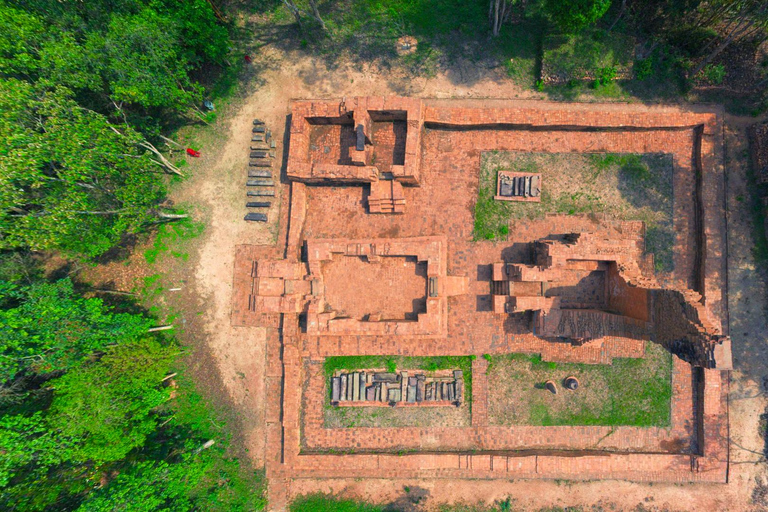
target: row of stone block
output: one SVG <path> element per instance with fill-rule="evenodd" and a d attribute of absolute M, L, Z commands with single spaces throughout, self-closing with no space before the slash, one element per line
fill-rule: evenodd
<path fill-rule="evenodd" d="M 538 175 L 528 176 L 511 176 L 500 174 L 499 181 L 499 188 L 498 195 L 506 197 L 514 197 L 518 196 L 529 197 L 538 197 L 540 194 L 540 178 Z"/>
<path fill-rule="evenodd" d="M 246 197 L 274 197 L 275 195 L 271 169 L 272 163 L 271 159 L 275 159 L 275 151 L 269 148 L 275 148 L 275 143 L 271 138 L 271 132 L 262 120 L 254 118 L 247 173 L 246 187 L 258 187 L 258 190 L 247 190 Z M 244 217 L 245 221 L 267 222 L 268 218 L 266 213 L 248 211 Z M 272 203 L 259 201 L 250 201 L 246 203 L 246 208 L 269 208 Z"/>
<path fill-rule="evenodd" d="M 409 376 L 407 371 L 397 373 L 391 372 L 354 372 L 348 373 L 340 372 L 331 378 L 331 405 L 366 404 L 385 403 L 391 406 L 395 406 L 401 403 L 418 404 L 425 402 L 435 402 L 435 406 L 452 404 L 458 406 L 462 403 L 464 392 L 463 372 L 456 369 L 451 377 L 428 377 L 422 373 Z"/>

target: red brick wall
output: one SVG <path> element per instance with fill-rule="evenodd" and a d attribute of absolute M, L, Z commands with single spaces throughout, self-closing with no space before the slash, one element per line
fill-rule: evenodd
<path fill-rule="evenodd" d="M 647 322 L 650 321 L 649 306 L 649 290 L 644 288 L 636 287 L 628 285 L 624 279 L 619 275 L 616 265 L 611 264 L 607 273 L 608 299 L 609 309 L 626 316 Z"/>

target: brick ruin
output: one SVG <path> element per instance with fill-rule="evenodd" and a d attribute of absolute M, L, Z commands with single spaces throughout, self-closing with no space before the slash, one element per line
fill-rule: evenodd
<path fill-rule="evenodd" d="M 325 336 L 338 335 L 353 335 L 429 337 L 445 337 L 447 328 L 447 297 L 465 293 L 467 277 L 446 275 L 446 240 L 441 237 L 423 237 L 419 238 L 362 240 L 306 240 L 306 265 L 299 263 L 288 264 L 284 261 L 257 262 L 253 272 L 255 286 L 251 310 L 263 313 L 303 314 L 306 318 L 306 332 L 311 335 Z M 377 266 L 385 259 L 409 257 L 426 264 L 427 291 L 424 311 L 417 314 L 415 319 L 388 319 L 378 311 L 370 311 L 357 318 L 336 310 L 328 301 L 326 292 L 331 284 L 326 265 L 337 257 L 343 260 L 363 259 L 363 267 Z M 401 283 L 395 280 L 388 283 L 390 292 Z M 368 284 L 374 287 L 383 286 L 379 279 Z M 355 275 L 359 278 L 364 269 L 357 267 Z"/>
<path fill-rule="evenodd" d="M 276 247 L 240 246 L 236 251 L 232 324 L 267 328 L 268 411 L 267 468 L 271 501 L 278 507 L 291 495 L 291 481 L 303 478 L 509 478 L 614 479 L 675 482 L 728 481 L 727 392 L 730 361 L 725 284 L 726 257 L 721 125 L 717 112 L 646 106 L 564 104 L 499 100 L 423 100 L 412 98 L 357 98 L 293 102 L 285 175 L 288 179 Z M 507 242 L 472 242 L 472 229 L 481 155 L 487 151 L 668 153 L 674 160 L 674 273 L 659 280 L 654 274 L 652 257 L 644 253 L 644 224 L 584 216 L 554 216 L 514 225 Z M 660 343 L 673 353 L 671 423 L 667 427 L 591 426 L 495 426 L 488 422 L 485 354 L 536 353 L 545 361 L 610 364 L 615 357 L 642 357 L 647 343 Z M 322 408 L 336 397 L 333 378 L 326 378 L 321 366 L 326 357 L 359 355 L 472 355 L 471 425 L 460 427 L 326 428 Z M 378 369 L 369 369 L 370 381 L 347 406 L 371 406 L 368 396 Z M 410 387 L 412 368 L 408 376 L 398 375 L 402 403 L 404 381 Z"/>
<path fill-rule="evenodd" d="M 580 345 L 607 336 L 652 340 L 687 362 L 705 368 L 732 369 L 730 342 L 704 305 L 700 293 L 684 288 L 663 288 L 656 280 L 653 274 L 653 254 L 645 254 L 643 230 L 626 229 L 619 238 L 593 233 L 577 233 L 531 243 L 534 264 L 503 262 L 494 264 L 492 287 L 494 311 L 500 315 L 532 311 L 531 332 L 543 338 L 561 338 Z"/>
<path fill-rule="evenodd" d="M 415 98 L 356 98 L 339 102 L 294 102 L 290 126 L 291 146 L 286 174 L 290 180 L 311 184 L 353 184 L 368 185 L 370 190 L 368 202 L 369 213 L 403 213 L 405 209 L 403 186 L 419 186 L 420 170 L 418 155 L 421 149 L 420 137 L 423 129 L 423 103 Z M 320 152 L 316 149 L 327 142 L 331 143 L 328 150 Z"/>

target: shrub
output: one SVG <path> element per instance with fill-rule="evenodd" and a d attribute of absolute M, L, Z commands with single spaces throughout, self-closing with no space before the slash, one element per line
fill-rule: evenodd
<path fill-rule="evenodd" d="M 615 74 L 611 79 L 619 77 L 631 76 L 635 60 L 634 56 L 636 43 L 633 37 L 617 34 L 607 34 L 603 31 L 596 29 L 586 31 L 577 35 L 567 35 L 557 34 L 549 36 L 543 40 L 541 77 L 549 83 L 566 83 L 570 80 L 587 80 L 599 78 L 599 71 L 604 68 L 615 68 Z"/>
<path fill-rule="evenodd" d="M 597 69 L 596 74 L 596 85 L 607 85 L 615 80 L 617 76 L 617 71 L 616 67 L 612 66 L 608 66 L 606 67 L 602 67 Z"/>
<path fill-rule="evenodd" d="M 646 80 L 652 75 L 653 71 L 653 60 L 652 55 L 648 57 L 643 59 L 638 59 L 635 63 L 634 70 L 635 68 L 635 76 L 637 80 Z"/>
<path fill-rule="evenodd" d="M 723 81 L 726 75 L 725 65 L 721 64 L 713 65 L 715 64 L 710 64 L 705 66 L 699 74 L 700 78 L 707 83 L 713 85 L 720 85 Z"/>

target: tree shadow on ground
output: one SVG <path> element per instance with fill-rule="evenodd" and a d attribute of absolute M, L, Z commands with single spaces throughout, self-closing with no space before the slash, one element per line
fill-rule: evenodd
<path fill-rule="evenodd" d="M 384 507 L 384 512 L 421 512 L 425 510 L 425 506 L 424 502 L 429 498 L 430 492 L 426 489 L 419 487 L 411 487 L 405 486 L 403 495 Z"/>
<path fill-rule="evenodd" d="M 505 24 L 499 37 L 490 37 L 486 4 L 451 0 L 436 2 L 432 0 L 396 1 L 386 7 L 371 2 L 344 0 L 337 2 L 323 2 L 318 7 L 328 30 L 324 31 L 308 13 L 303 13 L 301 26 L 282 8 L 260 6 L 257 10 L 264 15 L 250 16 L 244 27 L 238 31 L 244 39 L 250 38 L 252 52 L 269 45 L 285 52 L 314 57 L 324 65 L 323 76 L 349 63 L 361 69 L 372 65 L 387 75 L 390 87 L 398 94 L 418 93 L 414 78 L 430 78 L 442 71 L 452 84 L 471 85 L 485 79 L 504 80 L 511 78 L 533 86 L 540 66 L 538 57 L 545 24 L 541 19 L 520 19 L 518 24 Z M 398 47 L 398 40 L 405 36 L 414 37 L 418 44 L 405 50 Z M 314 83 L 317 73 L 310 73 L 301 78 L 308 84 Z"/>

